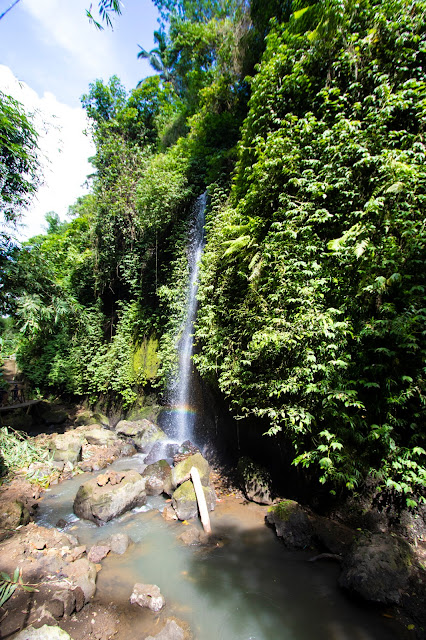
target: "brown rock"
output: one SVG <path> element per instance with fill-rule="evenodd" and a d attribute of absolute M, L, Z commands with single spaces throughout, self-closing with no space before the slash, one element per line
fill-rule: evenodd
<path fill-rule="evenodd" d="M 98 563 L 107 556 L 111 549 L 110 546 L 104 545 L 95 545 L 89 550 L 88 554 L 88 558 L 90 562 Z"/>

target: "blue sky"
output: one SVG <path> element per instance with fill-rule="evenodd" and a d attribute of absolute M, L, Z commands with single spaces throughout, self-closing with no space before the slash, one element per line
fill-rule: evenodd
<path fill-rule="evenodd" d="M 138 44 L 149 50 L 154 46 L 153 31 L 158 28 L 157 11 L 151 0 L 128 0 L 123 5 L 122 16 L 114 18 L 114 30 L 106 28 L 100 33 L 88 20 L 84 10 L 90 7 L 90 0 L 21 0 L 0 22 L 0 90 L 20 100 L 27 110 L 35 114 L 35 124 L 40 133 L 41 156 L 44 169 L 44 184 L 26 216 L 27 229 L 20 232 L 23 238 L 39 232 L 44 222 L 44 213 L 54 209 L 63 219 L 67 209 L 84 190 L 83 184 L 90 167 L 86 158 L 94 153 L 91 142 L 82 132 L 86 125 L 84 113 L 80 105 L 80 96 L 88 91 L 89 83 L 99 78 L 106 81 L 113 75 L 117 75 L 128 90 L 134 88 L 139 80 L 151 74 L 152 70 L 146 61 L 137 59 Z M 9 7 L 13 0 L 0 0 L 0 13 Z M 93 10 L 96 14 L 97 0 L 93 0 Z"/>

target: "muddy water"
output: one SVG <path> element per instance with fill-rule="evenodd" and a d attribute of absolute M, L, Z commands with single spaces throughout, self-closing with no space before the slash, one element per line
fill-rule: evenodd
<path fill-rule="evenodd" d="M 184 531 L 185 524 L 165 522 L 160 513 L 165 504 L 163 498 L 150 498 L 146 507 L 131 512 L 102 527 L 77 519 L 72 513 L 72 503 L 79 486 L 91 476 L 85 473 L 51 489 L 40 504 L 39 524 L 54 526 L 60 517 L 70 522 L 67 530 L 88 546 L 117 532 L 126 532 L 133 542 L 124 556 L 110 554 L 102 563 L 102 570 L 98 575 L 96 599 L 105 603 L 115 603 L 131 613 L 118 633 L 119 640 L 141 640 L 148 633 L 154 633 L 158 618 L 174 616 L 188 623 L 196 640 L 396 640 L 402 637 L 401 629 L 377 612 L 350 601 L 336 586 L 338 568 L 335 564 L 324 562 L 309 563 L 309 553 L 287 551 L 271 530 L 264 525 L 265 508 L 230 497 L 219 502 L 212 516 L 212 526 L 217 542 L 210 550 L 183 546 L 176 537 Z M 135 582 L 153 583 L 159 585 L 168 605 L 161 614 L 153 614 L 127 604 Z M 116 462 L 112 468 L 143 468 L 143 456 Z"/>

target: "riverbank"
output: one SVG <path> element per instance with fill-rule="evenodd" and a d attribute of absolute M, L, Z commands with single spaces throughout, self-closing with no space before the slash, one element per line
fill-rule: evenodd
<path fill-rule="evenodd" d="M 129 467 L 141 461 L 140 455 L 128 457 L 131 442 L 125 438 L 122 446 L 111 442 L 113 432 L 99 424 L 74 427 L 64 433 L 67 446 L 60 450 L 67 456 L 72 449 L 71 443 L 84 437 L 79 460 L 72 462 L 57 461 L 56 476 L 49 476 L 50 486 L 40 486 L 35 468 L 30 482 L 27 469 L 22 469 L 11 482 L 0 487 L 0 505 L 4 514 L 6 504 L 17 504 L 1 544 L 2 570 L 12 573 L 19 564 L 18 557 L 29 559 L 33 564 L 46 557 L 83 563 L 99 539 L 121 532 L 129 536 L 131 543 L 123 555 L 112 552 L 95 562 L 95 590 L 80 607 L 74 594 L 74 603 L 58 617 L 49 612 L 48 602 L 52 601 L 51 593 L 37 592 L 32 598 L 46 613 L 35 624 L 59 624 L 73 639 L 130 640 L 157 636 L 168 620 L 178 621 L 186 636 L 204 640 L 220 638 L 259 637 L 272 639 L 283 624 L 295 638 L 332 637 L 333 624 L 355 639 L 366 628 L 374 629 L 373 638 L 378 639 L 425 637 L 421 628 L 424 594 L 414 592 L 423 579 L 425 554 L 421 541 L 413 548 L 411 577 L 398 605 L 362 605 L 337 588 L 340 568 L 334 557 L 308 562 L 322 551 L 313 539 L 299 551 L 290 550 L 287 537 L 277 538 L 272 528 L 264 525 L 271 507 L 248 501 L 236 483 L 235 476 L 217 466 L 211 469 L 210 479 L 217 496 L 216 509 L 211 514 L 213 537 L 204 545 L 200 536 L 182 535 L 191 531 L 202 531 L 198 521 L 165 520 L 163 511 L 170 503 L 164 497 L 152 498 L 146 509 L 131 511 L 99 528 L 72 518 L 72 504 L 78 488 L 88 477 L 96 476 L 102 470 Z M 157 615 L 131 604 L 129 598 L 133 584 L 141 580 L 160 584 L 166 595 L 167 610 Z M 17 589 L 1 611 L 0 638 L 12 638 L 18 626 L 26 626 L 37 606 L 26 611 L 22 603 L 23 592 Z M 48 574 L 54 578 L 67 572 L 62 563 Z M 77 537 L 75 542 L 62 539 L 56 544 L 53 539 L 56 534 Z M 239 617 L 243 616 L 244 628 L 249 635 L 239 636 Z M 306 618 L 306 606 L 316 622 L 316 630 Z M 38 436 L 38 443 L 45 438 L 59 438 L 54 434 Z M 46 475 L 38 474 L 39 481 L 46 482 Z M 37 603 L 38 596 L 44 597 L 44 603 Z M 25 611 L 19 619 L 17 611 Z"/>

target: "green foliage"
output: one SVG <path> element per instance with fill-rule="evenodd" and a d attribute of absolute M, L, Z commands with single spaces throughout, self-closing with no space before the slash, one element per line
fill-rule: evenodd
<path fill-rule="evenodd" d="M 0 607 L 7 602 L 16 590 L 17 588 L 21 588 L 26 591 L 31 592 L 38 591 L 34 587 L 30 585 L 23 582 L 22 577 L 22 569 L 16 568 L 14 572 L 13 576 L 9 576 L 6 572 L 0 572 Z"/>
<path fill-rule="evenodd" d="M 8 427 L 0 427 L 0 448 L 2 456 L 2 464 L 1 475 L 8 474 L 13 474 L 20 469 L 27 467 L 32 463 L 41 462 L 49 464 L 51 461 L 51 457 L 48 447 L 36 442 L 26 434 L 20 432 Z"/>
<path fill-rule="evenodd" d="M 0 214 L 3 228 L 0 234 L 0 264 L 3 268 L 5 250 L 10 241 L 10 230 L 6 228 L 12 224 L 16 224 L 20 217 L 22 211 L 29 203 L 38 186 L 39 179 L 38 175 L 39 167 L 37 156 L 37 134 L 21 104 L 9 96 L 0 91 Z"/>
<path fill-rule="evenodd" d="M 297 13 L 288 24 L 276 25 L 270 32 L 259 73 L 253 80 L 249 114 L 244 124 L 231 203 L 224 203 L 209 224 L 209 238 L 204 259 L 197 334 L 202 348 L 196 360 L 202 374 L 217 382 L 238 415 L 262 418 L 270 436 L 281 432 L 295 450 L 295 464 L 317 467 L 320 482 L 352 489 L 370 472 L 375 474 L 383 487 L 405 494 L 411 506 L 425 490 L 424 463 L 417 447 L 424 441 L 425 280 L 424 273 L 425 237 L 423 219 L 426 183 L 424 143 L 426 86 L 416 59 L 425 46 L 424 22 L 425 2 L 361 3 L 320 2 L 311 10 Z"/>

